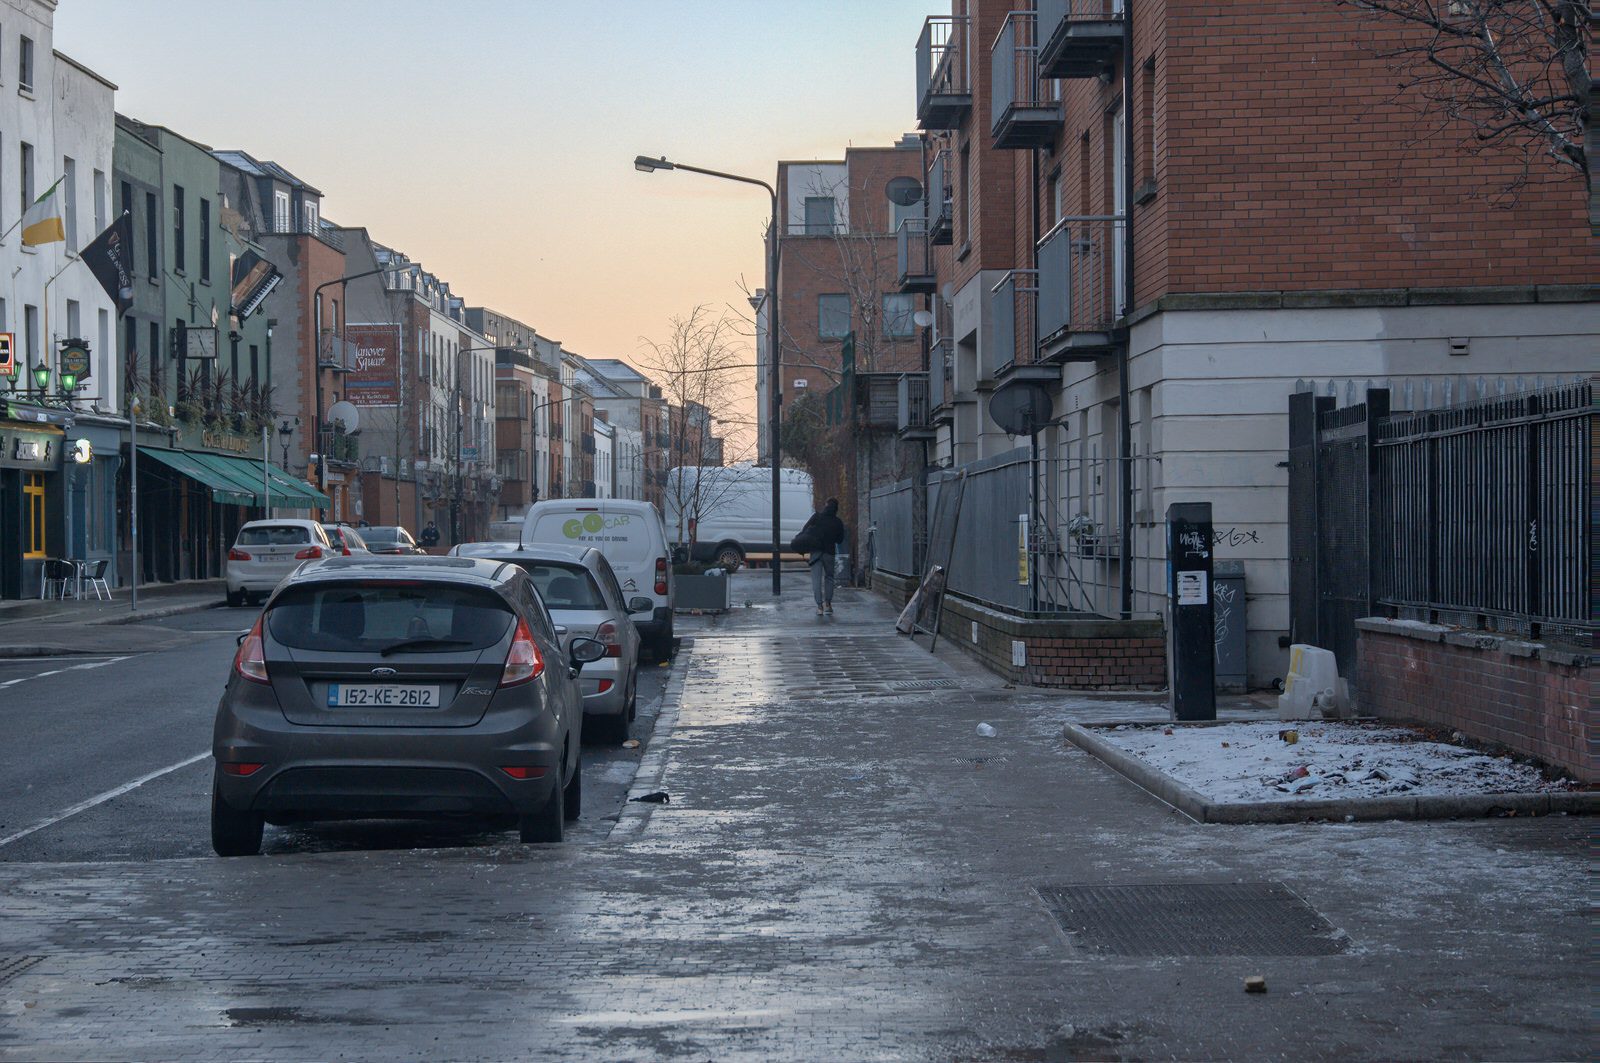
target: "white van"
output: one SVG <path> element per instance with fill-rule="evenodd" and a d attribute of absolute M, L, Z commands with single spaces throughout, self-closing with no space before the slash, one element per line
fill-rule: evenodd
<path fill-rule="evenodd" d="M 770 554 L 772 541 L 772 469 L 742 464 L 731 466 L 676 467 L 668 471 L 665 497 L 667 529 L 672 542 L 686 544 L 693 540 L 692 559 L 734 570 L 743 565 L 747 553 Z M 812 476 L 803 470 L 780 469 L 780 545 L 784 551 L 816 509 Z M 692 533 L 689 522 L 698 518 Z"/>
<path fill-rule="evenodd" d="M 520 543 L 524 549 L 546 544 L 591 546 L 599 550 L 612 567 L 626 600 L 642 597 L 651 599 L 651 608 L 631 613 L 644 645 L 658 660 L 669 657 L 673 640 L 673 592 L 672 557 L 661 515 L 652 503 L 634 500 L 577 498 L 544 500 L 531 506 L 525 516 Z"/>

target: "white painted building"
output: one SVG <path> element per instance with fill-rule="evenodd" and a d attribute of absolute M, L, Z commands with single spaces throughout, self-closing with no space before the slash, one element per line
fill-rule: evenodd
<path fill-rule="evenodd" d="M 595 441 L 594 469 L 595 497 L 602 498 L 611 498 L 618 497 L 614 492 L 615 435 L 613 426 L 600 417 L 592 418 L 593 433 Z"/>
<path fill-rule="evenodd" d="M 642 434 L 638 428 L 612 424 L 614 450 L 613 497 L 637 500 L 644 499 L 644 451 Z"/>

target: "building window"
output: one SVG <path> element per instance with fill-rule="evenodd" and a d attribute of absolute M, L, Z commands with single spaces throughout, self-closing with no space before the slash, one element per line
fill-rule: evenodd
<path fill-rule="evenodd" d="M 835 230 L 835 200 L 831 197 L 819 197 L 807 196 L 804 201 L 805 235 L 832 235 Z"/>
<path fill-rule="evenodd" d="M 199 275 L 202 282 L 210 283 L 211 275 L 210 261 L 211 255 L 211 205 L 209 200 L 202 197 L 199 201 Z"/>
<path fill-rule="evenodd" d="M 971 186 L 974 180 L 974 176 L 971 171 L 971 157 L 970 144 L 962 146 L 960 153 L 960 168 L 958 190 L 959 201 L 957 210 L 960 239 L 963 245 L 969 244 L 971 235 Z"/>
<path fill-rule="evenodd" d="M 290 201 L 289 194 L 284 191 L 275 191 L 274 199 L 273 232 L 284 233 L 290 231 Z"/>
<path fill-rule="evenodd" d="M 68 338 L 81 339 L 81 305 L 78 300 L 67 299 L 66 304 L 66 312 L 67 318 L 66 325 Z"/>
<path fill-rule="evenodd" d="M 1152 54 L 1143 65 L 1140 97 L 1139 154 L 1140 180 L 1153 191 L 1155 178 L 1153 145 L 1154 133 L 1156 59 Z"/>
<path fill-rule="evenodd" d="M 883 295 L 883 330 L 886 337 L 893 339 L 904 339 L 914 336 L 914 297 L 909 294 L 887 293 Z"/>
<path fill-rule="evenodd" d="M 77 231 L 76 162 L 70 157 L 63 157 L 63 178 L 61 183 L 64 194 L 64 216 L 65 238 L 68 251 L 76 252 L 78 248 Z"/>
<path fill-rule="evenodd" d="M 20 36 L 18 76 L 19 88 L 30 93 L 33 89 L 34 59 L 34 42 L 28 36 Z"/>
<path fill-rule="evenodd" d="M 26 473 L 24 479 L 24 500 L 23 557 L 28 558 L 44 558 L 47 554 L 45 489 L 43 473 Z"/>
<path fill-rule="evenodd" d="M 158 254 L 159 240 L 159 227 L 157 198 L 154 193 L 147 192 L 145 196 L 146 216 L 145 235 L 147 267 L 147 274 L 152 283 L 159 280 Z"/>
<path fill-rule="evenodd" d="M 26 357 L 25 368 L 30 369 L 40 363 L 38 344 L 39 340 L 38 329 L 38 307 L 33 305 L 25 305 L 24 312 L 24 353 Z"/>
<path fill-rule="evenodd" d="M 161 342 L 160 323 L 152 320 L 149 327 L 148 368 L 149 372 L 149 389 L 153 405 L 165 405 L 164 390 L 161 385 Z"/>
<path fill-rule="evenodd" d="M 138 387 L 137 366 L 137 320 L 129 314 L 124 320 L 124 331 L 123 344 L 124 378 L 130 399 Z"/>
<path fill-rule="evenodd" d="M 107 199 L 107 186 L 106 175 L 96 168 L 93 172 L 92 180 L 93 208 L 94 212 L 93 223 L 96 236 L 106 228 Z"/>
<path fill-rule="evenodd" d="M 302 207 L 304 231 L 309 234 L 318 234 L 320 231 L 318 217 L 318 204 L 312 200 L 303 203 Z"/>
<path fill-rule="evenodd" d="M 890 201 L 891 215 L 891 232 L 898 232 L 902 224 L 909 219 L 923 219 L 926 204 L 919 199 L 915 204 L 904 205 Z"/>
<path fill-rule="evenodd" d="M 173 268 L 178 274 L 184 274 L 186 266 L 185 231 L 185 192 L 184 187 L 173 185 L 173 231 L 174 245 Z"/>
<path fill-rule="evenodd" d="M 851 326 L 851 309 L 849 297 L 843 294 L 820 294 L 818 298 L 818 336 L 822 339 L 842 339 L 849 333 Z"/>
<path fill-rule="evenodd" d="M 249 358 L 250 380 L 256 382 L 259 387 L 262 382 L 260 374 L 259 353 L 258 345 L 252 343 L 249 347 Z"/>
<path fill-rule="evenodd" d="M 32 204 L 34 196 L 33 157 L 33 146 L 23 141 L 20 145 L 20 189 L 22 212 L 25 213 L 28 207 Z"/>
<path fill-rule="evenodd" d="M 121 212 L 131 214 L 133 210 L 133 196 L 131 183 L 127 181 L 121 181 L 119 184 L 119 200 Z"/>

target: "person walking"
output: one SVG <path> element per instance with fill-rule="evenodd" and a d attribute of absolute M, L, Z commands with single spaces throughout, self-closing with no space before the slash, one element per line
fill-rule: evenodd
<path fill-rule="evenodd" d="M 810 517 L 797 538 L 807 540 L 810 546 L 808 557 L 816 606 L 818 615 L 831 615 L 836 571 L 836 548 L 845 540 L 845 528 L 838 516 L 838 500 L 830 497 L 822 509 Z"/>
<path fill-rule="evenodd" d="M 440 540 L 440 533 L 434 522 L 430 520 L 417 538 L 425 549 L 431 549 L 436 548 Z"/>

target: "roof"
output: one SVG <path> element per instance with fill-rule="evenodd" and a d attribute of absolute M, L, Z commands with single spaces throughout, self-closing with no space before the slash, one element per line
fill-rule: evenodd
<path fill-rule="evenodd" d="M 322 195 L 321 191 L 303 181 L 278 164 L 269 160 L 258 160 L 246 152 L 234 149 L 213 150 L 212 154 L 222 162 L 252 176 L 268 178 L 284 182 L 316 195 Z"/>
<path fill-rule="evenodd" d="M 353 555 L 348 557 L 337 556 L 297 571 L 286 580 L 284 586 L 314 582 L 327 582 L 351 578 L 374 579 L 409 579 L 422 578 L 478 586 L 496 586 L 506 581 L 504 561 L 478 558 L 419 555 L 401 556 L 373 556 Z"/>
<path fill-rule="evenodd" d="M 583 561 L 591 553 L 597 551 L 593 546 L 558 544 L 535 544 L 529 547 L 523 547 L 518 542 L 498 541 L 488 541 L 463 544 L 453 549 L 462 551 L 461 556 L 485 557 L 501 560 L 550 561 Z"/>
<path fill-rule="evenodd" d="M 103 84 L 113 90 L 117 90 L 118 86 L 82 63 L 59 51 L 52 49 L 54 57 L 66 63 Z"/>
<path fill-rule="evenodd" d="M 627 363 L 617 359 L 583 359 L 584 363 L 603 375 L 607 380 L 616 381 L 636 380 L 649 383 L 649 379 Z"/>

